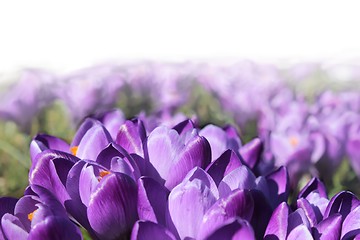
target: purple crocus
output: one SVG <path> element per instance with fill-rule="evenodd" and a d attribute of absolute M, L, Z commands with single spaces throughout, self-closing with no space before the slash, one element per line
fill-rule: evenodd
<path fill-rule="evenodd" d="M 15 205 L 13 199 L 1 199 L 2 203 L 1 207 L 2 211 L 1 226 L 0 236 L 4 239 L 17 239 L 21 240 L 30 239 L 82 239 L 81 233 L 78 227 L 69 219 L 65 210 L 62 206 L 50 192 L 44 188 L 32 184 L 31 188 L 37 195 L 25 195 L 17 201 Z"/>
<path fill-rule="evenodd" d="M 68 211 L 83 227 L 87 229 L 92 236 L 97 239 L 116 239 L 127 236 L 130 232 L 133 225 L 137 219 L 137 210 L 136 206 L 137 190 L 136 184 L 133 178 L 124 173 L 112 171 L 92 161 L 87 161 L 81 160 L 75 164 L 69 172 L 66 184 L 70 199 L 64 203 Z"/>
<path fill-rule="evenodd" d="M 190 170 L 197 166 L 203 168 L 204 168 L 211 162 L 211 152 L 209 142 L 203 137 L 199 136 L 196 129 L 189 130 L 179 134 L 176 130 L 164 126 L 160 126 L 153 130 L 148 137 L 145 145 L 146 149 L 146 154 L 145 158 L 156 170 L 161 179 L 165 182 L 164 185 L 170 190 L 180 183 Z"/>
<path fill-rule="evenodd" d="M 360 225 L 356 216 L 360 208 L 360 202 L 355 195 L 350 192 L 344 191 L 338 193 L 328 201 L 324 185 L 318 179 L 314 178 L 300 191 L 296 204 L 296 206 L 293 210 L 286 202 L 281 203 L 274 211 L 265 232 L 264 239 L 297 239 L 301 238 L 312 239 L 341 239 L 351 239 L 360 233 Z"/>

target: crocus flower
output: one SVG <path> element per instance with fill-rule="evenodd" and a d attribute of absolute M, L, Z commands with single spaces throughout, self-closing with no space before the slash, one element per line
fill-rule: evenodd
<path fill-rule="evenodd" d="M 137 189 L 136 184 L 133 178 L 124 173 L 112 171 L 92 161 L 88 161 L 81 160 L 75 164 L 69 172 L 66 184 L 67 190 L 71 198 L 65 204 L 67 209 L 74 218 L 88 230 L 93 237 L 101 239 L 116 239 L 129 235 L 132 227 L 137 219 L 137 207 L 136 209 Z"/>
<path fill-rule="evenodd" d="M 164 185 L 170 190 L 180 183 L 187 173 L 196 166 L 204 168 L 211 162 L 211 152 L 209 142 L 203 137 L 199 136 L 196 129 L 189 130 L 181 134 L 179 134 L 176 130 L 167 128 L 166 126 L 161 126 L 154 129 L 150 134 L 147 139 L 145 147 L 146 147 L 146 160 L 154 167 L 161 178 L 165 182 Z"/>
<path fill-rule="evenodd" d="M 62 206 L 48 190 L 39 186 L 34 185 L 30 186 L 37 195 L 26 195 L 18 200 L 12 210 L 4 214 L 1 219 L 1 230 L 3 239 L 49 239 L 82 239 L 82 236 L 78 227 L 69 219 L 65 210 Z M 8 203 L 11 200 L 7 199 Z M 2 211 L 4 208 L 2 205 Z"/>

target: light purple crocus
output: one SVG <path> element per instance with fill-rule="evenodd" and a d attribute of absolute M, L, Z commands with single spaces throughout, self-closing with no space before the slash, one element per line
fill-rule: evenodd
<path fill-rule="evenodd" d="M 204 169 L 211 162 L 211 152 L 209 142 L 203 137 L 199 136 L 196 129 L 189 130 L 179 134 L 176 130 L 163 126 L 161 126 L 156 128 L 150 133 L 144 146 L 146 147 L 145 154 L 145 158 L 156 170 L 156 171 L 163 181 L 165 186 L 170 190 L 180 183 L 190 170 L 197 166 Z"/>

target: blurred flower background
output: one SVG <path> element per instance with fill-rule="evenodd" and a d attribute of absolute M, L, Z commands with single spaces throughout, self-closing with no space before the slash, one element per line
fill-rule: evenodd
<path fill-rule="evenodd" d="M 321 2 L 308 6 L 304 4 L 290 5 L 284 1 L 277 3 L 248 4 L 189 3 L 133 3 L 125 4 L 110 2 L 106 5 L 85 2 L 54 4 L 39 0 L 38 5 L 31 3 L 10 3 L 0 7 L 0 25 L 3 37 L 0 47 L 0 189 L 0 207 L 0 239 L 51 239 L 53 233 L 64 239 L 146 239 L 150 231 L 162 239 L 227 239 L 233 237 L 252 239 L 295 239 L 299 236 L 317 239 L 359 237 L 360 152 L 360 37 L 353 27 L 359 18 L 355 7 L 347 6 L 344 14 L 334 20 L 341 8 L 339 4 Z M 61 226 L 69 230 L 62 233 Z"/>

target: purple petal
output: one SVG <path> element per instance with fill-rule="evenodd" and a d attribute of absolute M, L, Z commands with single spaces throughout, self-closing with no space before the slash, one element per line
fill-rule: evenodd
<path fill-rule="evenodd" d="M 16 205 L 14 212 L 14 215 L 16 215 L 22 223 L 24 228 L 27 232 L 29 232 L 31 228 L 31 223 L 28 219 L 28 215 L 38 209 L 37 204 L 40 203 L 40 199 L 38 197 L 32 196 L 25 196 L 21 198 L 20 198 L 17 204 Z"/>
<path fill-rule="evenodd" d="M 273 172 L 266 176 L 267 181 L 269 190 L 270 201 L 271 201 L 273 207 L 276 207 L 280 202 L 287 201 L 289 194 L 290 189 L 289 178 L 288 173 L 286 168 L 282 166 Z"/>
<path fill-rule="evenodd" d="M 350 192 L 346 191 L 341 191 L 333 197 L 332 198 L 329 203 L 326 209 L 324 214 L 324 218 L 326 218 L 336 213 L 340 213 L 343 217 L 344 218 L 354 209 L 358 206 L 360 205 L 360 202 L 354 194 Z"/>
<path fill-rule="evenodd" d="M 198 238 L 202 239 L 209 235 L 221 226 L 230 219 L 238 217 L 245 220 L 250 221 L 252 217 L 254 206 L 254 204 L 251 193 L 247 190 L 235 190 L 224 198 L 219 199 L 205 214 L 198 234 Z"/>
<path fill-rule="evenodd" d="M 11 197 L 0 197 L 0 219 L 6 213 L 14 214 L 14 212 L 15 206 L 18 201 L 18 199 Z"/>
<path fill-rule="evenodd" d="M 140 176 L 140 172 L 138 168 L 134 169 L 127 159 L 122 158 L 118 157 L 114 157 L 111 161 L 111 168 L 110 166 L 111 171 L 121 173 L 123 173 L 131 177 L 135 180 L 137 180 Z M 136 163 L 135 166 L 137 167 Z"/>
<path fill-rule="evenodd" d="M 172 233 L 169 230 L 162 226 L 158 224 L 148 221 L 137 221 L 134 226 L 132 230 L 131 236 L 131 240 L 146 240 L 150 237 L 154 239 L 170 240 L 174 240 L 176 239 Z"/>
<path fill-rule="evenodd" d="M 209 144 L 205 138 L 198 136 L 192 137 L 189 141 L 184 143 L 182 138 L 175 130 L 164 127 L 158 127 L 152 131 L 147 141 L 147 146 L 148 158 L 150 162 L 156 169 L 161 177 L 166 181 L 165 186 L 169 189 L 171 189 L 182 181 L 187 173 L 196 166 L 204 168 L 210 163 L 211 156 L 210 155 L 210 148 Z"/>
<path fill-rule="evenodd" d="M 137 200 L 137 191 L 135 182 L 127 175 L 119 173 L 111 174 L 106 176 L 100 181 L 91 197 L 87 211 L 89 222 L 94 230 L 101 239 L 114 239 L 123 237 L 130 233 L 131 229 L 137 218 L 137 210 L 136 206 Z"/>
<path fill-rule="evenodd" d="M 217 186 L 218 185 L 224 177 L 225 176 L 229 173 L 237 168 L 242 165 L 241 161 L 237 154 L 232 150 L 228 149 L 222 154 L 219 158 L 212 162 L 210 164 L 206 169 L 206 170 L 209 174 L 214 180 Z"/>
<path fill-rule="evenodd" d="M 176 156 L 179 156 L 181 151 L 183 147 L 183 143 L 180 140 L 179 136 L 175 130 L 171 130 L 165 127 L 156 127 L 151 133 L 148 138 L 147 142 L 147 146 L 148 158 L 150 162 L 156 169 L 159 173 L 162 178 L 166 180 L 168 177 L 170 168 L 173 163 Z"/>
<path fill-rule="evenodd" d="M 7 239 L 26 240 L 28 236 L 28 234 L 25 230 L 24 226 L 23 225 L 19 220 L 18 218 L 8 213 L 5 213 L 1 220 L 1 226 L 3 234 L 6 238 Z"/>
<path fill-rule="evenodd" d="M 205 178 L 201 175 L 203 174 L 208 175 L 201 169 L 194 169 L 184 180 L 182 183 L 173 188 L 168 198 L 169 214 L 170 219 L 166 220 L 168 226 L 176 235 L 176 231 L 182 240 L 186 237 L 196 238 L 200 226 L 205 213 L 213 204 L 217 200 L 213 193 L 214 189 L 211 189 L 211 185 L 216 187 L 215 182 L 209 183 L 209 177 Z M 171 229 L 173 224 L 176 229 Z"/>
<path fill-rule="evenodd" d="M 175 126 L 172 128 L 177 131 L 179 135 L 180 135 L 195 128 L 195 126 L 192 120 L 191 119 L 187 119 L 179 123 Z"/>
<path fill-rule="evenodd" d="M 111 169 L 111 165 L 113 157 L 119 157 L 123 159 L 130 165 L 131 165 L 131 169 L 134 171 L 135 175 L 139 175 L 140 171 L 138 166 L 135 162 L 134 160 L 128 152 L 120 146 L 116 144 L 112 143 L 109 144 L 109 145 L 100 152 L 96 160 L 96 162 L 108 169 Z"/>
<path fill-rule="evenodd" d="M 170 169 L 170 173 L 171 173 L 170 177 L 169 177 L 164 185 L 170 189 L 172 188 L 181 182 L 183 178 L 187 175 L 189 171 L 195 167 L 199 167 L 203 169 L 210 163 L 211 157 L 210 150 L 210 146 L 206 139 L 200 136 L 196 136 L 187 142 L 180 155 L 179 160 L 174 162 Z"/>
<path fill-rule="evenodd" d="M 349 213 L 344 220 L 342 225 L 341 238 L 342 239 L 351 239 L 357 235 L 359 235 L 360 233 L 360 220 L 359 215 L 360 217 L 360 206 L 358 206 Z"/>
<path fill-rule="evenodd" d="M 263 149 L 263 145 L 262 141 L 258 138 L 254 138 L 254 139 L 247 143 L 243 146 L 240 148 L 239 152 L 245 163 L 252 169 L 254 168 L 256 164 L 259 160 L 261 156 Z"/>
<path fill-rule="evenodd" d="M 341 226 L 342 220 L 342 216 L 339 214 L 335 214 L 320 222 L 314 229 L 313 233 L 314 239 L 319 240 L 335 240 L 340 239 Z"/>
<path fill-rule="evenodd" d="M 110 134 L 113 140 L 115 140 L 117 136 L 120 126 L 124 123 L 125 119 L 125 117 L 123 113 L 118 109 L 114 109 L 116 110 L 109 111 L 95 116 L 95 118 L 99 120 L 103 124 Z"/>
<path fill-rule="evenodd" d="M 207 236 L 206 240 L 230 239 L 237 240 L 247 239 L 245 240 L 256 240 L 255 236 L 254 231 L 251 226 L 247 221 L 240 219 L 237 219 L 225 224 L 214 232 L 208 237 Z"/>
<path fill-rule="evenodd" d="M 299 225 L 305 225 L 309 230 L 310 228 L 310 224 L 308 219 L 303 209 L 301 208 L 300 208 L 293 212 L 294 213 L 289 214 L 288 221 L 288 234 Z"/>
<path fill-rule="evenodd" d="M 97 239 L 96 235 L 93 231 L 88 220 L 87 215 L 87 208 L 81 200 L 79 190 L 80 186 L 80 182 L 79 184 L 81 172 L 86 164 L 89 164 L 85 161 L 81 161 L 77 162 L 69 172 L 66 184 L 66 188 L 71 198 L 70 200 L 65 201 L 65 208 L 71 215 L 77 221 L 89 232 L 93 239 Z"/>
<path fill-rule="evenodd" d="M 75 200 L 81 203 L 80 195 L 79 191 L 79 187 L 80 175 L 82 170 L 87 162 L 80 160 L 72 167 L 68 173 L 68 175 L 66 183 L 66 189 L 72 200 Z"/>
<path fill-rule="evenodd" d="M 227 136 L 228 140 L 228 145 L 229 149 L 238 149 L 243 146 L 237 130 L 234 126 L 230 125 L 228 125 L 223 128 Z"/>
<path fill-rule="evenodd" d="M 90 165 L 88 165 L 83 168 L 80 174 L 79 183 L 79 193 L 81 200 L 84 205 L 88 207 L 91 197 L 92 194 L 99 183 L 98 179 L 95 175 L 94 171 L 94 167 Z"/>
<path fill-rule="evenodd" d="M 55 240 L 70 239 L 79 240 L 83 239 L 80 231 L 69 219 L 57 217 L 48 217 L 39 223 L 30 231 L 28 239 L 31 240 L 36 240 L 40 239 L 45 240 Z"/>
<path fill-rule="evenodd" d="M 144 156 L 143 147 L 143 143 L 146 137 L 146 132 L 143 124 L 141 120 L 139 119 L 135 119 L 131 121 L 127 120 L 124 124 L 121 125 L 116 138 L 116 143 L 124 148 L 127 152 L 132 153 L 134 153 L 142 157 Z"/>
<path fill-rule="evenodd" d="M 138 180 L 138 202 L 137 206 L 139 218 L 141 220 L 147 220 L 164 225 L 166 224 L 165 219 L 165 212 L 166 208 L 163 206 L 167 206 L 167 199 L 169 192 L 167 189 L 151 178 L 147 177 L 143 177 Z"/>
<path fill-rule="evenodd" d="M 232 190 L 239 189 L 252 189 L 256 188 L 256 182 L 255 184 L 256 179 L 254 175 L 251 171 L 250 169 L 243 165 L 234 170 L 224 177 L 222 181 L 220 183 L 218 188 L 221 197 L 228 195 Z"/>
<path fill-rule="evenodd" d="M 74 162 L 70 160 L 72 157 L 65 153 L 61 154 L 58 152 L 51 150 L 47 150 L 37 155 L 37 162 L 29 174 L 29 183 L 32 184 L 41 186 L 45 188 L 54 193 L 61 203 L 63 203 L 70 198 L 66 190 L 64 185 L 66 180 L 66 177 L 71 168 L 74 164 Z"/>
<path fill-rule="evenodd" d="M 309 240 L 313 239 L 313 238 L 307 226 L 303 225 L 298 225 L 297 227 L 292 230 L 289 234 L 287 238 L 287 240 L 301 240 L 305 239 Z"/>
<path fill-rule="evenodd" d="M 298 198 L 306 198 L 311 192 L 315 191 L 319 193 L 321 197 L 327 198 L 327 196 L 326 189 L 323 183 L 317 178 L 312 178 L 303 188 L 299 193 L 298 196 Z"/>
<path fill-rule="evenodd" d="M 306 216 L 309 221 L 311 227 L 315 226 L 318 222 L 319 221 L 321 221 L 321 219 L 317 219 L 317 217 L 313 208 L 309 202 L 308 203 L 307 199 L 302 198 L 297 200 L 297 208 L 302 208 Z"/>
<path fill-rule="evenodd" d="M 219 127 L 211 124 L 209 124 L 200 131 L 199 134 L 200 136 L 204 136 L 209 142 L 211 149 L 212 160 L 214 160 L 218 158 L 222 153 L 228 149 L 229 149 L 228 142 L 228 137 L 225 131 Z M 236 151 L 239 149 L 233 149 L 232 150 Z"/>
<path fill-rule="evenodd" d="M 319 193 L 314 191 L 315 192 L 311 192 L 306 198 L 306 199 L 311 205 L 313 209 L 316 216 L 316 218 L 318 222 L 322 220 L 327 207 L 329 203 L 329 200 L 326 198 L 322 197 L 321 198 Z"/>
<path fill-rule="evenodd" d="M 58 151 L 69 152 L 70 148 L 69 144 L 67 143 L 63 140 L 56 137 L 44 134 L 39 134 L 31 141 L 30 146 L 30 154 L 33 165 L 34 164 L 36 163 L 34 161 L 37 154 L 47 149 L 58 150 Z"/>
<path fill-rule="evenodd" d="M 280 239 L 278 240 L 286 239 L 288 226 L 288 218 L 290 213 L 290 209 L 286 202 L 282 202 L 274 211 L 268 224 L 264 237 L 265 240 Z"/>

